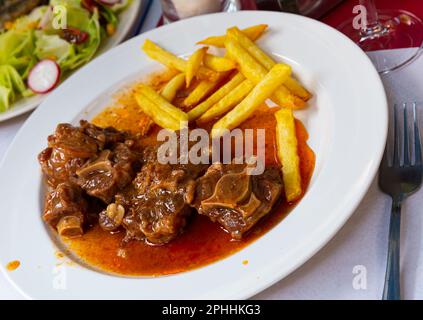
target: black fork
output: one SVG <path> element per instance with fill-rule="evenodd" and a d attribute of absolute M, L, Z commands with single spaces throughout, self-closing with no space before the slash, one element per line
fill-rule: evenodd
<path fill-rule="evenodd" d="M 388 253 L 386 274 L 383 295 L 384 300 L 400 300 L 400 233 L 401 211 L 402 201 L 420 188 L 422 181 L 422 174 L 423 170 L 422 163 L 421 145 L 417 117 L 416 103 L 413 103 L 412 114 L 412 125 L 409 127 L 408 120 L 407 103 L 402 104 L 403 119 L 402 123 L 403 129 L 403 137 L 401 140 L 401 132 L 400 128 L 401 122 L 398 115 L 399 106 L 395 105 L 393 113 L 393 120 L 394 128 L 393 139 L 388 139 L 383 159 L 380 167 L 379 178 L 379 185 L 381 190 L 392 197 L 392 208 L 390 221 Z M 390 156 L 388 150 L 392 150 Z"/>

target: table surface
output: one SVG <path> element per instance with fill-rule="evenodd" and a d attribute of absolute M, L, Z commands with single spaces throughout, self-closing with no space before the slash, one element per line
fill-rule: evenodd
<path fill-rule="evenodd" d="M 336 236 L 317 254 L 296 271 L 281 281 L 254 297 L 258 299 L 380 299 L 382 291 L 385 271 L 390 207 L 390 199 L 379 191 L 375 180 L 355 213 Z M 401 266 L 401 270 L 403 289 L 403 297 L 409 299 L 423 299 L 423 239 L 422 235 L 423 217 L 421 210 L 423 206 L 423 190 L 421 190 L 406 201 L 403 211 Z M 390 74 L 382 78 L 391 105 L 396 102 L 409 101 L 416 101 L 423 102 L 423 93 L 421 89 L 423 81 L 423 56 L 416 61 L 402 70 Z M 0 124 L 0 159 L 2 159 L 14 136 L 29 115 L 27 114 Z M 142 28 L 141 32 L 154 28 L 161 15 L 158 1 L 154 1 Z M 17 299 L 22 298 L 0 274 L 0 299 Z M 374 54 L 395 56 L 398 52 L 391 50 L 386 52 L 379 52 Z M 423 108 L 423 104 L 419 104 L 419 111 Z"/>

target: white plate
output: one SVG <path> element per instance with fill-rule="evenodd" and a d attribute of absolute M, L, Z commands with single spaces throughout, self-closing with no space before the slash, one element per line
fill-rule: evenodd
<path fill-rule="evenodd" d="M 218 14 L 199 17 L 165 26 L 139 36 L 111 50 L 75 73 L 43 102 L 21 129 L 8 152 L 0 170 L 0 189 L 2 220 L 0 227 L 0 266 L 7 278 L 26 298 L 70 298 L 89 299 L 93 298 L 144 299 L 170 298 L 183 299 L 191 298 L 204 299 L 248 298 L 286 276 L 306 261 L 331 239 L 350 216 L 364 195 L 377 170 L 384 147 L 387 129 L 387 104 L 384 89 L 377 73 L 367 56 L 347 38 L 333 29 L 317 21 L 295 15 L 280 13 L 246 11 L 232 14 Z M 40 168 L 36 160 L 37 155 L 46 145 L 46 139 L 60 122 L 76 122 L 79 118 L 90 117 L 98 111 L 122 85 L 157 68 L 157 63 L 149 60 L 139 47 L 147 37 L 181 56 L 193 52 L 195 42 L 207 36 L 224 33 L 225 29 L 234 25 L 244 27 L 261 23 L 269 23 L 270 31 L 259 41 L 266 51 L 279 56 L 291 64 L 296 75 L 314 94 L 310 109 L 296 113 L 304 122 L 310 134 L 309 142 L 317 157 L 316 168 L 309 188 L 304 198 L 284 220 L 258 240 L 239 252 L 225 259 L 193 271 L 158 278 L 129 278 L 112 276 L 93 271 L 78 265 L 63 267 L 58 271 L 54 245 L 41 218 L 43 204 Z M 4 270 L 5 263 L 16 259 L 21 261 L 21 267 L 11 273 Z M 56 284 L 65 280 L 65 290 Z M 248 266 L 243 264 L 242 260 L 249 260 Z"/>
<path fill-rule="evenodd" d="M 98 53 L 96 54 L 97 56 L 116 46 L 128 37 L 133 32 L 140 17 L 142 5 L 144 0 L 134 0 L 126 10 L 120 14 L 118 27 L 114 35 L 103 42 Z M 0 113 L 0 122 L 13 118 L 30 111 L 36 108 L 46 97 L 46 95 L 35 95 L 35 96 L 18 100 L 13 105 L 10 109 L 4 112 Z"/>

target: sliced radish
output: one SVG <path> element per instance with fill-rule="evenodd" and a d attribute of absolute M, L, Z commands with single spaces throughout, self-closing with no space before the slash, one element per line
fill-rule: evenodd
<path fill-rule="evenodd" d="M 122 0 L 96 0 L 99 2 L 103 4 L 111 6 L 116 4 L 120 2 Z"/>
<path fill-rule="evenodd" d="M 42 60 L 35 65 L 30 72 L 28 78 L 28 86 L 32 91 L 36 93 L 43 94 L 48 92 L 52 90 L 59 83 L 60 75 L 61 71 L 59 66 L 54 60 L 46 59 Z"/>

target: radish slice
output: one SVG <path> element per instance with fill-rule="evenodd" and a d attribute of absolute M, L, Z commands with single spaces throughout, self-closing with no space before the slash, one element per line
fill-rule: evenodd
<path fill-rule="evenodd" d="M 36 93 L 43 94 L 48 92 L 52 90 L 58 84 L 60 77 L 61 70 L 58 64 L 54 60 L 46 59 L 42 60 L 35 65 L 30 72 L 28 78 L 28 86 L 32 91 Z"/>
<path fill-rule="evenodd" d="M 103 4 L 108 5 L 110 5 L 108 6 L 114 5 L 120 2 L 122 0 L 99 0 L 97 1 Z"/>

